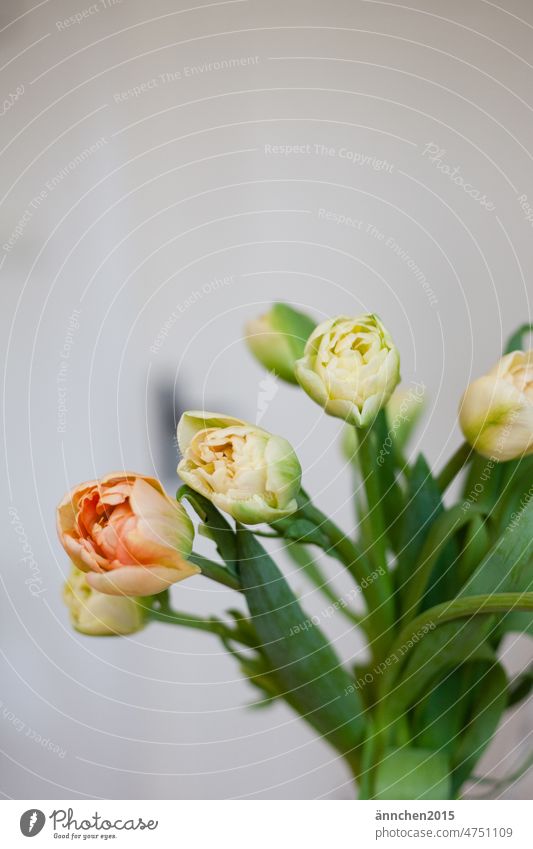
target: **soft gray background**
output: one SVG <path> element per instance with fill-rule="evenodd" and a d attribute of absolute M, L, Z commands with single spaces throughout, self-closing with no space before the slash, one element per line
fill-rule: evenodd
<path fill-rule="evenodd" d="M 0 248 L 2 286 L 1 345 L 5 356 L 2 569 L 0 746 L 3 752 L 0 790 L 6 797 L 268 798 L 353 797 L 347 772 L 331 751 L 283 706 L 261 712 L 244 709 L 255 695 L 214 638 L 158 624 L 123 641 L 82 638 L 71 630 L 59 595 L 67 564 L 54 532 L 54 506 L 72 484 L 121 467 L 155 473 L 174 491 L 177 453 L 172 441 L 174 406 L 207 406 L 254 420 L 263 394 L 272 395 L 261 424 L 291 439 L 302 459 L 307 487 L 344 526 L 350 527 L 349 480 L 337 443 L 339 422 L 327 418 L 302 394 L 280 385 L 270 393 L 241 340 L 243 323 L 277 298 L 303 305 L 317 316 L 372 310 L 379 312 L 402 350 L 404 382 L 424 381 L 431 401 L 418 441 L 437 468 L 459 442 L 455 408 L 466 382 L 495 363 L 507 333 L 530 316 L 532 229 L 518 199 L 525 194 L 533 205 L 533 8 L 529 0 L 401 3 L 353 0 L 237 0 L 229 2 L 110 0 L 67 29 L 56 23 L 91 6 L 90 2 L 4 2 L 0 12 L 2 98 L 22 92 L 1 117 L 0 245 L 5 245 L 28 208 L 31 214 L 11 250 Z M 525 706 L 502 729 L 484 769 L 505 774 L 525 757 L 532 710 Z M 198 577 L 173 588 L 175 606 L 200 613 L 221 612 L 236 602 L 233 594 Z M 72 311 L 81 311 L 66 363 L 66 426 L 58 433 L 58 380 Z M 489 210 L 423 155 L 429 143 L 443 150 L 440 159 L 495 205 Z M 361 648 L 342 622 L 322 622 L 346 659 Z M 505 663 L 516 672 L 531 658 L 531 643 L 513 638 L 505 646 Z M 311 613 L 325 605 L 297 574 L 292 581 Z M 10 507 L 36 559 L 33 570 L 24 562 Z M 192 73 L 187 68 L 248 57 L 247 64 Z M 284 156 L 268 152 L 271 145 L 310 145 L 309 152 Z M 359 228 L 323 219 L 320 209 L 360 220 Z M 527 778 L 507 791 L 510 797 L 527 797 L 533 788 Z M 149 349 L 169 319 L 169 335 L 156 354 Z M 33 574 L 41 593 L 33 596 L 26 581 Z M 51 189 L 46 185 L 65 167 L 69 172 Z M 57 748 L 50 752 L 29 729 Z M 333 564 L 329 574 L 345 587 Z"/>

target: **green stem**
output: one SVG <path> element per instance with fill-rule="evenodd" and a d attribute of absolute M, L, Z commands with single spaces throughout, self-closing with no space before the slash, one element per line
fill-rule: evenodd
<path fill-rule="evenodd" d="M 364 629 L 364 617 L 356 612 L 348 605 L 342 603 L 342 599 L 332 590 L 328 579 L 313 557 L 308 551 L 306 546 L 296 542 L 292 544 L 289 542 L 286 547 L 286 552 L 289 556 L 304 572 L 307 577 L 313 584 L 336 609 L 352 623 Z"/>
<path fill-rule="evenodd" d="M 366 429 L 361 432 L 359 443 L 359 457 L 363 480 L 367 497 L 368 519 L 372 534 L 371 554 L 378 568 L 383 568 L 389 575 L 386 552 L 387 542 L 386 531 L 381 502 L 379 483 L 375 467 L 375 459 L 372 447 L 371 429 Z"/>
<path fill-rule="evenodd" d="M 369 604 L 372 597 L 372 593 L 369 588 L 365 588 L 372 570 L 370 565 L 354 541 L 349 537 L 330 519 L 316 507 L 309 502 L 305 507 L 305 515 L 314 522 L 327 537 L 330 544 L 329 548 L 324 549 L 325 553 L 335 555 L 347 567 L 362 590 L 363 596 Z"/>
<path fill-rule="evenodd" d="M 146 615 L 149 620 L 162 622 L 168 624 L 191 628 L 214 634 L 224 639 L 229 639 L 251 648 L 257 648 L 257 640 L 247 636 L 241 631 L 237 632 L 220 621 L 214 620 L 208 620 L 165 607 L 158 609 L 146 608 Z"/>
<path fill-rule="evenodd" d="M 464 442 L 452 456 L 437 477 L 437 485 L 443 494 L 457 475 L 472 458 L 474 451 L 468 443 Z"/>
<path fill-rule="evenodd" d="M 178 611 L 173 610 L 169 608 L 158 610 L 152 609 L 147 610 L 147 615 L 149 619 L 166 623 L 167 624 L 173 624 L 205 631 L 212 633 L 220 634 L 224 628 L 221 623 L 214 622 L 197 617 Z"/>
<path fill-rule="evenodd" d="M 368 576 L 368 567 L 363 561 L 363 557 L 356 545 L 338 526 L 309 500 L 302 509 L 302 513 L 320 529 L 327 536 L 330 548 L 323 548 L 326 554 L 334 554 L 346 565 L 350 561 L 350 570 L 358 583 Z"/>
<path fill-rule="evenodd" d="M 382 649 L 390 643 L 395 618 L 392 582 L 387 559 L 387 536 L 375 456 L 371 429 L 367 428 L 361 431 L 359 439 L 359 449 L 358 453 L 361 471 L 365 489 L 367 504 L 366 520 L 370 531 L 369 552 L 380 573 L 379 579 L 371 584 L 371 588 L 375 586 L 379 599 L 378 608 L 371 611 L 375 615 L 379 632 L 379 644 L 378 659 L 384 655 Z"/>
<path fill-rule="evenodd" d="M 242 592 L 241 586 L 237 578 L 225 567 L 200 555 L 193 552 L 189 555 L 188 560 L 199 567 L 203 575 L 221 584 L 236 590 Z"/>
<path fill-rule="evenodd" d="M 354 541 L 349 537 L 331 520 L 309 502 L 305 507 L 305 515 L 314 520 L 328 538 L 331 548 L 328 553 L 335 554 L 352 575 L 360 588 L 367 606 L 367 614 L 360 620 L 360 627 L 366 632 L 375 661 L 379 660 L 386 652 L 390 639 L 387 632 L 393 627 L 394 615 L 390 595 L 383 583 L 383 579 L 389 572 L 384 572 L 373 578 L 373 567 Z"/>

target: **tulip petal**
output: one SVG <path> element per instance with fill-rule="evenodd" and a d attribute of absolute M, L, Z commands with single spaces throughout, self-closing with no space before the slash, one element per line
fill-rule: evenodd
<path fill-rule="evenodd" d="M 197 431 L 188 445 L 178 467 L 178 473 L 189 486 L 213 502 L 217 507 L 243 523 L 252 524 L 273 521 L 294 512 L 296 505 L 294 498 L 300 487 L 301 468 L 293 449 L 287 441 L 271 434 L 259 427 L 229 417 L 211 413 L 199 414 L 184 414 L 179 429 L 183 444 L 183 433 L 190 434 L 187 430 L 180 430 L 184 421 L 200 421 L 211 426 Z M 189 415 L 194 418 L 186 420 Z"/>
<path fill-rule="evenodd" d="M 358 427 L 361 426 L 361 414 L 358 406 L 350 401 L 337 399 L 335 400 L 328 399 L 323 406 L 326 413 L 329 415 L 345 420 L 347 423 L 352 424 Z"/>
<path fill-rule="evenodd" d="M 322 322 L 311 334 L 305 346 L 305 355 L 295 365 L 296 378 L 306 393 L 330 415 L 341 418 L 359 427 L 370 425 L 379 411 L 387 402 L 399 381 L 399 354 L 383 324 L 375 314 L 366 314 L 355 318 L 341 316 Z"/>
<path fill-rule="evenodd" d="M 84 634 L 94 636 L 125 635 L 133 633 L 145 626 L 145 615 L 136 598 L 132 598 L 124 596 L 113 596 L 95 591 L 89 585 L 85 574 L 74 567 L 63 589 L 63 599 L 69 610 L 72 624 L 75 629 Z"/>
<path fill-rule="evenodd" d="M 305 391 L 315 402 L 321 406 L 325 406 L 328 401 L 328 394 L 325 385 L 318 375 L 310 367 L 308 358 L 302 358 L 295 363 L 295 375 L 300 385 Z"/>
<path fill-rule="evenodd" d="M 508 380 L 498 378 L 493 370 L 489 375 L 479 378 L 469 385 L 461 402 L 459 420 L 465 437 L 478 453 L 501 462 L 513 459 L 533 452 L 533 404 Z"/>
<path fill-rule="evenodd" d="M 184 508 L 167 495 L 158 481 L 149 477 L 126 472 L 110 474 L 101 480 L 82 484 L 72 490 L 59 505 L 57 512 L 57 524 L 60 541 L 76 567 L 107 587 L 106 592 L 113 592 L 112 585 L 123 587 L 116 592 L 138 595 L 151 594 L 199 570 L 185 561 L 191 551 L 194 528 Z M 136 578 L 130 571 L 138 572 Z"/>
<path fill-rule="evenodd" d="M 142 597 L 157 594 L 168 588 L 173 584 L 200 572 L 198 567 L 183 560 L 181 568 L 171 568 L 156 566 L 147 567 L 139 566 L 126 566 L 114 569 L 108 572 L 96 574 L 92 572 L 87 575 L 87 581 L 90 587 L 99 592 L 115 595 L 137 596 Z"/>
<path fill-rule="evenodd" d="M 94 591 L 92 597 L 79 612 L 77 619 L 73 621 L 74 628 L 84 634 L 94 636 L 110 636 L 114 635 L 123 636 L 137 632 L 143 627 L 144 621 L 141 607 L 133 599 L 122 596 L 114 596 Z"/>
<path fill-rule="evenodd" d="M 300 489 L 302 470 L 297 456 L 289 442 L 284 438 L 277 436 L 272 436 L 268 442 L 265 451 L 265 457 L 267 473 L 266 484 L 266 491 L 274 493 L 278 508 L 285 509 L 294 498 Z"/>
<path fill-rule="evenodd" d="M 154 543 L 159 547 L 162 555 L 180 553 L 186 556 L 191 552 L 194 534 L 194 528 L 185 510 L 181 504 L 158 492 L 144 481 L 139 479 L 134 484 L 130 501 L 131 508 L 139 520 L 133 535 L 139 538 L 139 544 L 142 550 L 142 539 L 146 540 L 147 544 Z M 146 562 L 145 554 L 140 562 Z M 158 559 L 151 562 L 160 562 L 165 565 Z M 127 538 L 132 540 L 132 534 Z"/>
<path fill-rule="evenodd" d="M 195 435 L 200 431 L 210 428 L 223 428 L 237 426 L 246 426 L 247 423 L 239 419 L 217 413 L 202 411 L 188 411 L 182 415 L 178 425 L 177 432 L 178 445 L 182 455 L 185 453 Z"/>
<path fill-rule="evenodd" d="M 62 535 L 62 543 L 67 553 L 75 566 L 82 571 L 102 571 L 106 564 L 106 561 L 96 553 L 90 544 L 85 540 L 78 540 L 68 534 Z"/>
<path fill-rule="evenodd" d="M 270 523 L 290 515 L 296 511 L 298 506 L 295 499 L 287 504 L 282 508 L 276 508 L 269 505 L 260 495 L 255 495 L 249 498 L 237 501 L 231 499 L 227 496 L 220 494 L 213 494 L 211 499 L 215 505 L 221 510 L 231 515 L 234 519 L 242 524 L 249 525 Z"/>

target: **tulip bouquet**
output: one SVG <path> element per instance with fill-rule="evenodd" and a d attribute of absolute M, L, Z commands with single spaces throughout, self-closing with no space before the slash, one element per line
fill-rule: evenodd
<path fill-rule="evenodd" d="M 180 488 L 174 501 L 153 478 L 122 472 L 75 487 L 58 508 L 58 534 L 74 568 L 63 593 L 75 628 L 88 635 L 131 634 L 151 621 L 208 631 L 220 640 L 258 692 L 262 706 L 282 699 L 342 756 L 354 777 L 360 799 L 454 799 L 462 793 L 505 712 L 528 696 L 533 684 L 531 669 L 510 680 L 498 657 L 502 641 L 508 632 L 533 632 L 533 352 L 521 350 L 529 325 L 514 335 L 497 367 L 468 386 L 460 406 L 460 422 L 466 441 L 436 475 L 421 454 L 408 460 L 407 442 L 422 408 L 421 393 L 399 391 L 399 352 L 376 314 L 333 318 L 318 324 L 285 304 L 278 304 L 247 327 L 246 342 L 258 361 L 344 423 L 343 444 L 354 479 L 357 521 L 351 531 L 341 530 L 302 487 L 300 462 L 287 439 L 228 415 L 203 411 L 185 412 L 178 425 Z M 315 618 L 308 616 L 265 546 L 270 536 L 327 599 L 336 614 L 364 637 L 366 649 L 343 664 Z M 241 605 L 222 618 L 203 618 L 171 608 L 169 586 L 197 573 L 231 588 Z M 357 606 L 336 595 L 320 552 L 332 558 L 353 583 Z M 212 541 L 213 560 L 193 550 L 194 515 L 198 533 Z"/>

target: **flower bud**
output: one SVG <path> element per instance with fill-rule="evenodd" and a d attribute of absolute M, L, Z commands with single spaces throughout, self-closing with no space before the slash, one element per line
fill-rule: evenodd
<path fill-rule="evenodd" d="M 211 501 L 217 507 L 243 524 L 269 523 L 289 515 L 297 509 L 296 495 L 300 488 L 301 468 L 293 448 L 284 438 L 272 435 L 263 429 L 240 420 L 219 414 L 191 410 L 183 415 L 178 426 L 178 444 L 183 457 L 178 467 L 178 473 L 189 486 Z"/>
<path fill-rule="evenodd" d="M 75 629 L 84 634 L 92 636 L 124 635 L 131 634 L 142 629 L 145 623 L 144 611 L 136 599 L 131 597 L 111 595 L 94 590 L 87 582 L 86 574 L 73 566 L 71 574 L 64 587 L 63 598 L 69 610 L 72 624 Z"/>
<path fill-rule="evenodd" d="M 462 398 L 459 419 L 464 436 L 479 454 L 500 461 L 506 461 L 533 453 L 533 351 L 516 351 L 505 355 L 489 373 L 470 384 Z"/>
<path fill-rule="evenodd" d="M 74 487 L 57 508 L 57 527 L 60 541 L 76 567 L 88 574 L 87 581 L 92 589 L 113 595 L 144 596 L 156 594 L 166 589 L 172 584 L 200 571 L 197 567 L 186 560 L 192 549 L 193 526 L 183 507 L 166 494 L 157 480 L 133 473 L 118 473 Z"/>
<path fill-rule="evenodd" d="M 295 371 L 297 380 L 310 397 L 324 408 L 325 412 L 359 427 L 367 427 L 373 422 L 378 412 L 387 402 L 400 379 L 399 366 L 399 354 L 388 333 L 376 315 L 366 314 L 357 318 L 339 317 L 324 321 L 316 328 L 307 341 L 303 358 L 297 361 Z"/>
<path fill-rule="evenodd" d="M 315 323 L 306 315 L 282 303 L 273 305 L 269 312 L 247 323 L 245 340 L 250 350 L 257 360 L 269 371 L 273 371 L 282 379 L 293 384 L 298 384 L 293 371 L 296 360 L 303 355 L 306 340 L 315 327 Z"/>

